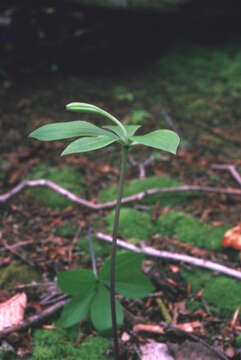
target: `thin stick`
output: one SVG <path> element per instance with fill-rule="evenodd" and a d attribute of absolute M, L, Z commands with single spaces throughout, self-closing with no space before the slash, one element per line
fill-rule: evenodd
<path fill-rule="evenodd" d="M 29 241 L 19 241 L 18 243 L 10 245 L 7 245 L 11 247 L 11 249 L 15 249 L 15 248 L 23 246 L 23 247 L 30 244 L 33 244 L 33 241 L 31 240 L 27 240 Z M 7 248 L 3 247 L 1 249 L 0 247 L 0 252 L 5 251 L 7 250 L 5 249 Z"/>
<path fill-rule="evenodd" d="M 8 192 L 4 194 L 0 195 L 0 202 L 5 202 L 22 190 L 27 187 L 34 187 L 43 186 L 48 187 L 71 200 L 71 201 L 91 209 L 94 210 L 100 210 L 116 206 L 116 200 L 104 203 L 95 204 L 76 195 L 62 187 L 49 180 L 41 179 L 39 180 L 24 180 L 14 188 Z M 126 197 L 122 198 L 121 202 L 122 204 L 127 203 L 138 200 L 139 201 L 145 197 L 159 193 L 161 193 L 192 191 L 208 192 L 217 193 L 231 195 L 236 195 L 241 196 L 241 190 L 234 188 L 221 188 L 205 186 L 193 185 L 181 185 L 183 186 L 156 189 L 151 189 Z"/>
<path fill-rule="evenodd" d="M 97 278 L 97 271 L 95 255 L 93 245 L 91 230 L 91 228 L 89 225 L 88 232 L 88 238 L 90 253 L 92 265 L 92 268 L 93 272 Z"/>
<path fill-rule="evenodd" d="M 121 165 L 120 175 L 119 180 L 118 193 L 116 206 L 115 213 L 113 230 L 112 239 L 111 262 L 110 285 L 110 296 L 111 312 L 112 318 L 113 334 L 114 356 L 115 360 L 119 360 L 119 348 L 117 328 L 116 312 L 115 301 L 115 267 L 116 249 L 116 245 L 118 233 L 119 217 L 120 214 L 121 200 L 123 192 L 124 180 L 127 162 L 128 154 L 128 147 L 122 146 Z"/>
<path fill-rule="evenodd" d="M 241 184 L 241 177 L 235 167 L 235 165 L 215 164 L 213 164 L 212 167 L 213 169 L 226 170 L 230 171 L 230 172 L 235 180 L 239 183 L 240 186 Z"/>
<path fill-rule="evenodd" d="M 28 258 L 28 257 L 21 254 L 21 252 L 16 250 L 16 246 L 11 247 L 13 246 L 8 245 L 6 241 L 3 241 L 3 244 L 6 250 L 7 250 L 11 253 L 19 258 L 24 262 L 28 264 L 29 266 L 34 267 L 38 266 L 38 264 L 29 259 Z"/>
<path fill-rule="evenodd" d="M 150 247 L 145 247 L 139 248 L 134 245 L 118 239 L 117 241 L 117 245 L 124 248 L 134 252 L 141 253 L 151 256 L 163 258 L 172 260 L 176 261 L 180 261 L 188 263 L 192 265 L 208 269 L 213 271 L 217 271 L 238 279 L 241 279 L 241 272 L 217 263 L 207 260 L 201 259 L 183 254 L 176 253 L 172 253 L 167 251 L 160 251 Z M 112 241 L 112 237 L 108 235 L 98 232 L 96 235 L 97 238 L 104 240 L 111 243 Z"/>

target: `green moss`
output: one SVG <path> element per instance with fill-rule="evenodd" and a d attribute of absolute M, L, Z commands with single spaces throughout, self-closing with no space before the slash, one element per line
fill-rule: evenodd
<path fill-rule="evenodd" d="M 181 269 L 181 274 L 183 275 L 187 282 L 189 282 L 191 286 L 192 292 L 198 292 L 199 290 L 204 288 L 207 283 L 208 282 L 209 282 L 212 276 L 212 272 L 203 270 L 204 269 L 197 268 L 190 271 L 183 269 Z"/>
<path fill-rule="evenodd" d="M 36 330 L 34 334 L 33 343 L 33 355 L 28 359 L 33 360 L 97 360 L 101 359 L 103 360 L 108 359 L 105 355 L 106 350 L 110 344 L 109 340 L 102 337 L 93 337 L 85 339 L 80 345 L 73 345 L 76 339 L 78 334 L 78 330 L 76 328 L 72 328 L 67 331 L 47 330 Z M 112 358 L 108 358 L 110 360 Z"/>
<path fill-rule="evenodd" d="M 75 173 L 73 169 L 68 167 L 59 168 L 55 167 L 49 168 L 46 165 L 40 164 L 32 168 L 31 173 L 27 179 L 36 180 L 44 178 L 52 181 L 70 191 L 75 194 L 79 194 L 84 189 L 83 182 L 79 175 Z M 45 187 L 37 187 L 28 191 L 32 194 L 40 201 L 46 205 L 54 209 L 62 209 L 72 204 L 72 202 L 65 197 L 59 194 L 53 190 Z"/>
<path fill-rule="evenodd" d="M 196 247 L 208 249 L 214 251 L 222 251 L 221 241 L 227 228 L 223 227 L 217 227 L 206 224 L 200 224 L 199 220 L 182 212 L 172 211 L 168 213 L 163 214 L 159 217 L 157 226 L 160 233 L 169 237 L 176 235 L 180 241 L 185 242 Z"/>
<path fill-rule="evenodd" d="M 202 308 L 202 304 L 198 301 L 190 301 L 188 298 L 186 301 L 185 299 L 186 306 L 188 309 L 189 310 L 192 312 L 194 312 L 199 309 Z"/>
<path fill-rule="evenodd" d="M 154 176 L 152 177 L 148 177 L 144 179 L 131 181 L 125 185 L 124 190 L 124 197 L 129 196 L 153 188 L 162 188 L 175 186 L 179 186 L 184 185 L 179 182 L 175 180 L 165 177 Z M 160 206 L 165 207 L 182 203 L 187 201 L 189 194 L 184 192 L 180 193 L 169 193 L 157 194 L 145 197 L 141 201 L 141 203 L 149 205 L 155 204 L 155 202 L 160 201 Z M 106 202 L 111 201 L 116 199 L 117 195 L 117 186 L 111 186 L 101 191 L 100 190 L 98 197 L 101 202 Z"/>
<path fill-rule="evenodd" d="M 241 347 L 241 332 L 235 339 L 235 345 L 239 347 Z"/>
<path fill-rule="evenodd" d="M 5 172 L 0 170 L 0 181 L 4 180 L 5 176 L 6 178 L 6 173 Z"/>
<path fill-rule="evenodd" d="M 158 228 L 160 233 L 164 235 L 170 237 L 172 237 L 177 234 L 176 233 L 175 228 L 178 223 L 181 222 L 181 223 L 186 221 L 189 217 L 188 215 L 182 212 L 176 211 L 170 211 L 170 212 L 162 214 L 159 218 L 158 221 Z"/>
<path fill-rule="evenodd" d="M 165 87 L 167 92 L 173 103 L 179 106 L 179 111 L 189 117 L 195 117 L 195 121 L 202 120 L 206 122 L 209 126 L 218 115 L 222 116 L 230 108 L 238 111 L 237 116 L 240 116 L 240 111 L 235 104 L 235 98 L 240 98 L 240 89 L 241 85 L 239 80 L 241 71 L 240 65 L 241 53 L 239 46 L 233 46 L 222 48 L 213 48 L 187 43 L 182 43 L 173 47 L 158 63 L 159 72 Z M 234 105 L 227 104 L 230 102 Z"/>
<path fill-rule="evenodd" d="M 111 244 L 102 241 L 97 238 L 92 237 L 93 245 L 93 246 L 96 258 L 100 257 L 107 256 L 110 254 L 110 248 Z M 88 254 L 88 260 L 89 258 L 90 251 L 89 248 L 89 242 L 87 237 L 84 237 L 84 238 L 79 241 L 78 241 L 77 245 L 82 249 Z M 81 260 L 82 262 L 82 259 Z"/>
<path fill-rule="evenodd" d="M 208 304 L 219 307 L 218 308 L 219 313 L 224 315 L 233 313 L 237 308 L 241 306 L 241 290 L 240 281 L 220 275 L 217 277 L 215 277 L 209 282 L 207 284 L 204 291 L 204 297 Z"/>
<path fill-rule="evenodd" d="M 23 265 L 13 261 L 10 265 L 5 268 L 0 269 L 0 288 L 7 288 L 17 284 L 21 284 L 30 283 L 31 281 L 35 281 L 37 282 L 41 280 L 41 274 L 39 273 L 34 269 L 26 265 Z"/>
<path fill-rule="evenodd" d="M 214 277 L 212 272 L 207 271 L 199 269 L 195 269 L 191 272 L 182 269 L 181 272 L 184 277 L 191 285 L 192 291 L 196 292 L 202 289 L 205 289 L 202 296 L 210 307 L 211 311 L 221 316 L 230 316 L 237 308 L 241 306 L 241 291 L 240 282 L 232 278 L 229 278 L 223 275 L 219 275 Z"/>
<path fill-rule="evenodd" d="M 73 237 L 75 235 L 76 231 L 76 230 L 71 227 L 67 224 L 59 227 L 58 227 L 57 231 L 59 235 L 59 236 L 64 237 Z"/>
<path fill-rule="evenodd" d="M 119 234 L 127 238 L 144 239 L 148 238 L 151 234 L 155 232 L 155 225 L 151 221 L 151 214 L 145 213 L 132 209 L 126 208 L 122 208 L 120 213 L 119 228 Z M 114 218 L 115 211 L 112 211 L 105 219 L 108 225 L 106 230 L 110 233 L 112 233 Z"/>

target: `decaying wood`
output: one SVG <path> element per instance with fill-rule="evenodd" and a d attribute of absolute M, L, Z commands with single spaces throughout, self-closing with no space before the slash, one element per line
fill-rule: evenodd
<path fill-rule="evenodd" d="M 195 266 L 205 268 L 213 271 L 217 271 L 225 274 L 232 277 L 236 278 L 241 279 L 241 272 L 217 263 L 207 260 L 194 257 L 188 255 L 157 250 L 148 246 L 144 246 L 143 244 L 141 248 L 134 245 L 118 239 L 116 244 L 121 247 L 137 253 L 142 253 L 147 255 L 167 259 L 188 263 Z M 96 233 L 96 237 L 103 240 L 112 243 L 112 237 L 106 234 L 99 232 Z"/>
<path fill-rule="evenodd" d="M 116 200 L 104 203 L 95 204 L 76 195 L 62 187 L 49 180 L 41 179 L 39 180 L 24 180 L 14 188 L 8 192 L 4 194 L 0 195 L 0 202 L 5 202 L 22 190 L 27 187 L 35 187 L 42 186 L 50 188 L 63 196 L 67 197 L 71 201 L 94 210 L 100 210 L 114 207 L 116 204 Z M 138 200 L 139 201 L 145 197 L 159 193 L 178 192 L 193 191 L 197 191 L 207 193 L 215 193 L 231 195 L 236 195 L 241 196 L 241 190 L 234 188 L 221 188 L 205 186 L 193 185 L 183 185 L 181 186 L 164 188 L 156 189 L 151 189 L 126 197 L 122 198 L 122 204 L 123 204 Z"/>

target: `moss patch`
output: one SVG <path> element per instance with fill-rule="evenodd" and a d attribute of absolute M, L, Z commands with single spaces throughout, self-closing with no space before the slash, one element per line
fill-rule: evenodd
<path fill-rule="evenodd" d="M 235 340 L 235 344 L 239 347 L 241 347 L 241 332 L 236 338 Z"/>
<path fill-rule="evenodd" d="M 175 180 L 165 177 L 154 176 L 152 177 L 148 177 L 144 179 L 138 180 L 134 180 L 125 185 L 124 190 L 124 197 L 129 196 L 153 188 L 161 188 L 179 186 L 183 185 L 183 184 Z M 155 202 L 160 201 L 160 206 L 165 207 L 174 205 L 182 203 L 187 201 L 189 194 L 184 192 L 180 193 L 169 193 L 157 194 L 145 197 L 141 201 L 141 203 L 149 205 L 155 204 Z M 101 202 L 106 202 L 115 200 L 117 196 L 117 186 L 111 186 L 101 191 L 100 190 L 98 197 Z"/>
<path fill-rule="evenodd" d="M 230 316 L 237 308 L 241 306 L 241 290 L 240 281 L 221 275 L 214 277 L 212 272 L 207 271 L 199 269 L 194 269 L 192 272 L 182 269 L 181 272 L 184 277 L 191 285 L 192 291 L 196 292 L 204 288 L 203 297 L 207 303 L 210 307 L 211 311 L 221 316 Z"/>
<path fill-rule="evenodd" d="M 17 284 L 21 284 L 30 283 L 31 281 L 35 281 L 37 282 L 41 280 L 41 274 L 39 273 L 34 269 L 26 265 L 23 265 L 18 263 L 14 261 L 10 265 L 5 268 L 0 269 L 0 288 L 4 289 L 12 286 Z"/>
<path fill-rule="evenodd" d="M 170 213 L 163 214 L 159 217 L 157 226 L 160 233 L 166 236 L 171 237 L 177 235 L 180 241 L 185 242 L 196 247 L 208 249 L 214 251 L 222 251 L 221 241 L 227 228 L 223 227 L 217 227 L 206 224 L 200 224 L 199 220 L 186 214 L 182 212 L 174 211 L 168 212 Z"/>
<path fill-rule="evenodd" d="M 92 239 L 93 245 L 94 250 L 96 258 L 102 257 L 109 256 L 111 248 L 111 244 L 105 242 L 93 237 Z M 79 241 L 78 240 L 77 246 L 79 247 L 87 253 L 87 258 L 89 261 L 90 257 L 89 242 L 87 237 L 84 237 L 84 238 Z M 85 259 L 81 258 L 81 262 Z"/>
<path fill-rule="evenodd" d="M 45 179 L 50 180 L 61 186 L 77 195 L 84 189 L 83 181 L 79 175 L 71 168 L 68 167 L 60 168 L 55 167 L 49 168 L 46 165 L 40 164 L 33 167 L 30 175 L 27 179 L 32 180 Z M 54 209 L 61 209 L 65 208 L 73 203 L 65 197 L 59 194 L 53 190 L 48 188 L 42 187 L 37 187 L 28 191 L 32 194 L 37 198 L 37 200 L 42 202 L 46 205 Z"/>
<path fill-rule="evenodd" d="M 76 328 L 72 328 L 67 331 L 45 330 L 36 330 L 34 334 L 33 343 L 33 355 L 28 359 L 33 360 L 56 360 L 54 359 L 63 360 L 96 360 L 103 359 L 101 360 L 113 359 L 105 356 L 105 352 L 108 347 L 110 343 L 107 339 L 98 336 L 89 338 L 84 340 L 80 345 L 73 345 L 78 335 L 78 331 Z"/>
<path fill-rule="evenodd" d="M 164 86 L 169 97 L 174 104 L 178 105 L 179 111 L 187 117 L 202 121 L 211 126 L 218 117 L 225 119 L 224 115 L 230 107 L 235 114 L 235 118 L 240 118 L 240 108 L 237 107 L 237 99 L 240 103 L 240 91 L 241 85 L 239 81 L 241 52 L 239 47 L 234 43 L 224 48 L 210 47 L 195 44 L 186 42 L 188 43 L 180 43 L 169 50 L 167 55 L 161 58 L 157 63 L 157 67 L 162 78 L 162 86 Z"/>
<path fill-rule="evenodd" d="M 60 226 L 58 227 L 57 231 L 59 236 L 64 237 L 73 237 L 75 235 L 76 231 L 76 230 L 72 228 L 72 227 L 67 224 L 66 225 Z"/>
<path fill-rule="evenodd" d="M 127 238 L 142 239 L 146 238 L 155 232 L 155 225 L 151 223 L 151 218 L 150 214 L 137 211 L 133 209 L 126 208 L 122 208 L 120 213 L 119 228 L 119 234 Z M 114 218 L 115 211 L 112 211 L 105 219 L 108 225 L 106 230 L 110 233 L 112 233 Z"/>

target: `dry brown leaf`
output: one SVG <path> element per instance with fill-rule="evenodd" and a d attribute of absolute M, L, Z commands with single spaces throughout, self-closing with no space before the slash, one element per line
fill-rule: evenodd
<path fill-rule="evenodd" d="M 231 247 L 237 250 L 241 250 L 241 223 L 239 224 L 233 228 L 229 229 L 224 235 L 224 238 L 222 242 L 222 246 L 227 247 Z"/>
<path fill-rule="evenodd" d="M 27 297 L 25 293 L 19 293 L 21 294 L 17 294 L 5 302 L 1 303 L 0 306 L 0 331 L 1 331 L 5 328 L 10 326 L 17 325 L 22 319 L 23 321 L 24 314 L 24 310 L 27 304 Z"/>

